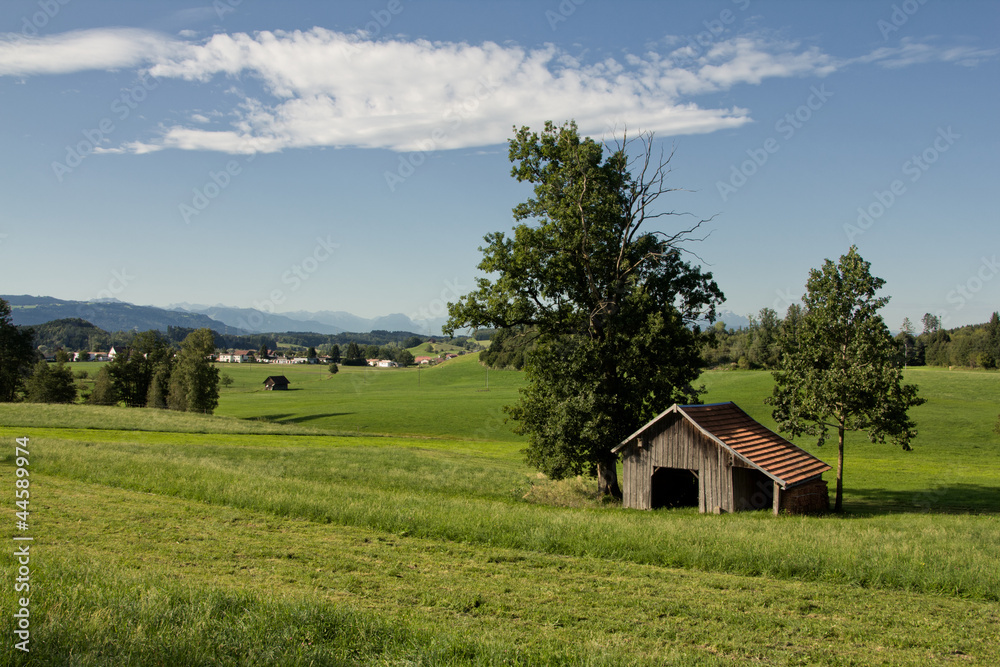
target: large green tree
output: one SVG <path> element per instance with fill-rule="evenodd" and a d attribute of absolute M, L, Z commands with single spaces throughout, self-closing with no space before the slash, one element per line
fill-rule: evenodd
<path fill-rule="evenodd" d="M 838 434 L 838 456 L 835 510 L 842 511 L 845 434 L 849 431 L 864 431 L 873 443 L 891 441 L 908 450 L 916 434 L 914 421 L 907 414 L 908 409 L 924 402 L 917 394 L 916 386 L 903 383 L 897 346 L 878 311 L 890 300 L 876 295 L 886 281 L 871 275 L 870 266 L 853 246 L 837 263 L 827 259 L 821 269 L 810 270 L 801 311 L 796 311 L 796 323 L 783 326 L 781 366 L 773 372 L 776 383 L 772 395 L 766 400 L 774 406 L 773 415 L 781 430 L 796 436 L 805 434 L 817 436 L 817 445 L 823 445 L 831 429 Z"/>
<path fill-rule="evenodd" d="M 33 347 L 33 331 L 29 329 L 22 329 L 14 325 L 11 320 L 11 307 L 7 301 L 0 299 L 0 402 L 10 402 L 17 399 L 26 379 L 31 373 L 36 357 Z"/>
<path fill-rule="evenodd" d="M 550 121 L 539 134 L 523 126 L 508 143 L 513 178 L 533 185 L 534 196 L 514 208 L 515 226 L 511 238 L 500 232 L 488 234 L 479 268 L 493 277 L 478 279 L 477 289 L 450 305 L 446 334 L 463 327 L 507 329 L 526 326 L 536 332 L 537 342 L 525 365 L 527 383 L 516 405 L 506 408 L 520 432 L 528 436 L 527 460 L 554 479 L 581 474 L 597 475 L 599 492 L 620 496 L 613 447 L 636 428 L 674 402 L 697 402 L 699 393 L 692 385 L 699 373 L 699 331 L 694 322 L 701 318 L 714 319 L 716 305 L 724 297 L 711 276 L 685 261 L 684 245 L 704 221 L 696 218 L 679 229 L 667 231 L 646 228 L 679 214 L 658 208 L 660 197 L 677 189 L 666 187 L 670 157 L 656 156 L 651 134 L 630 141 L 626 138 L 609 147 L 579 135 L 575 122 L 556 127 Z"/>
<path fill-rule="evenodd" d="M 206 327 L 191 332 L 184 340 L 170 375 L 167 404 L 170 409 L 211 414 L 217 405 L 219 396 L 219 370 L 212 365 L 211 358 L 216 349 L 214 332 Z"/>

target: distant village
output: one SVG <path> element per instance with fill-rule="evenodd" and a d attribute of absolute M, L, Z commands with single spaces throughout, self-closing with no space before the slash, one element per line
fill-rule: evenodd
<path fill-rule="evenodd" d="M 275 350 L 265 347 L 260 350 L 238 349 L 220 353 L 214 356 L 213 361 L 221 363 L 261 363 L 284 364 L 321 364 L 328 365 L 334 362 L 333 357 L 327 355 L 287 357 Z M 75 352 L 72 356 L 72 361 L 113 361 L 117 355 L 125 349 L 119 350 L 112 346 L 109 351 Z M 458 357 L 456 353 L 447 353 L 440 356 L 419 356 L 414 358 L 414 365 L 430 365 Z M 389 359 L 370 358 L 365 360 L 368 366 L 382 368 L 394 368 L 400 366 L 396 361 Z"/>

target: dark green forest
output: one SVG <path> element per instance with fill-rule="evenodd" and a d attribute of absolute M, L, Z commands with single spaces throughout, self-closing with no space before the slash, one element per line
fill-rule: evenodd
<path fill-rule="evenodd" d="M 996 369 L 1000 363 L 1000 317 L 995 311 L 988 322 L 951 329 L 943 329 L 938 318 L 927 313 L 923 316 L 919 333 L 907 317 L 901 325 L 895 337 L 898 347 L 898 361 L 903 366 L 933 366 Z M 758 369 L 772 369 L 777 367 L 781 335 L 801 312 L 793 305 L 783 320 L 775 312 L 767 307 L 751 319 L 749 327 L 728 330 L 720 321 L 707 330 L 702 353 L 706 364 L 710 368 Z"/>

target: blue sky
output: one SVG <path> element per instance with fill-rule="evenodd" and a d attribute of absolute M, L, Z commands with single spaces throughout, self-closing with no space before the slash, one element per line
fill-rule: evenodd
<path fill-rule="evenodd" d="M 381 0 L 374 2 L 134 2 L 35 0 L 5 2 L 0 19 L 0 168 L 4 210 L 0 225 L 1 292 L 86 300 L 110 296 L 138 304 L 217 303 L 279 312 L 341 310 L 368 317 L 400 312 L 417 319 L 444 316 L 444 303 L 472 288 L 484 234 L 512 228 L 511 208 L 531 193 L 510 177 L 505 145 L 514 127 L 575 119 L 586 135 L 610 139 L 616 131 L 653 131 L 658 147 L 675 151 L 670 185 L 682 188 L 664 206 L 712 219 L 709 238 L 693 247 L 728 297 L 724 308 L 744 315 L 769 306 L 781 312 L 801 296 L 809 270 L 857 245 L 893 298 L 883 313 L 891 329 L 931 311 L 951 326 L 985 321 L 1000 305 L 1000 215 L 993 196 L 1000 150 L 1000 2 L 835 2 L 602 2 L 595 0 L 460 2 Z"/>

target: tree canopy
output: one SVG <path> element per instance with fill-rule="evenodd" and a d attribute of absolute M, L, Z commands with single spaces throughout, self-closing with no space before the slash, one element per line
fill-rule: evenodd
<path fill-rule="evenodd" d="M 32 374 L 26 382 L 25 392 L 27 401 L 37 403 L 74 403 L 77 398 L 77 390 L 71 370 L 66 364 L 64 359 L 60 359 L 56 364 L 51 364 L 43 360 L 38 361 Z"/>
<path fill-rule="evenodd" d="M 823 445 L 831 428 L 838 434 L 838 459 L 835 510 L 842 510 L 842 498 L 845 431 L 863 431 L 874 442 L 892 441 L 907 451 L 916 434 L 914 421 L 906 414 L 909 408 L 924 402 L 917 394 L 916 386 L 903 383 L 898 348 L 878 311 L 888 302 L 888 297 L 875 296 L 886 281 L 871 275 L 870 266 L 853 245 L 837 264 L 828 259 L 821 268 L 810 270 L 801 312 L 796 312 L 797 324 L 783 327 L 781 339 L 782 354 L 780 367 L 773 372 L 776 384 L 768 402 L 774 406 L 773 415 L 781 430 L 796 436 L 805 434 L 817 436 L 817 445 Z"/>
<path fill-rule="evenodd" d="M 29 329 L 22 329 L 12 324 L 11 307 L 7 301 L 0 299 L 0 402 L 10 402 L 17 399 L 26 378 L 30 375 L 35 359 L 33 347 L 33 331 Z"/>
<path fill-rule="evenodd" d="M 151 330 L 135 334 L 127 348 L 123 347 L 107 367 L 115 389 L 115 396 L 129 407 L 143 407 L 147 405 L 151 383 L 158 370 L 170 363 L 173 353 L 168 341 L 159 331 Z"/>
<path fill-rule="evenodd" d="M 170 409 L 211 414 L 217 405 L 219 397 L 219 370 L 211 365 L 211 359 L 216 349 L 214 332 L 210 329 L 205 328 L 192 331 L 184 340 L 170 376 L 167 404 Z"/>
<path fill-rule="evenodd" d="M 581 138 L 573 121 L 557 128 L 549 121 L 540 134 L 523 126 L 508 143 L 513 178 L 533 185 L 534 196 L 513 208 L 516 224 L 510 237 L 501 232 L 488 234 L 479 268 L 494 278 L 479 278 L 476 289 L 450 306 L 446 334 L 464 327 L 510 329 L 524 326 L 537 332 L 536 346 L 525 363 L 527 383 L 516 405 L 507 407 L 518 431 L 528 436 L 527 460 L 552 478 L 596 473 L 600 492 L 618 494 L 615 457 L 610 450 L 642 423 L 675 402 L 697 402 L 699 393 L 691 384 L 700 373 L 698 319 L 712 320 L 723 296 L 711 275 L 685 261 L 685 244 L 705 221 L 697 219 L 670 232 L 645 228 L 681 214 L 657 209 L 660 197 L 678 189 L 666 187 L 670 158 L 656 158 L 651 134 L 605 146 L 589 138 Z"/>

